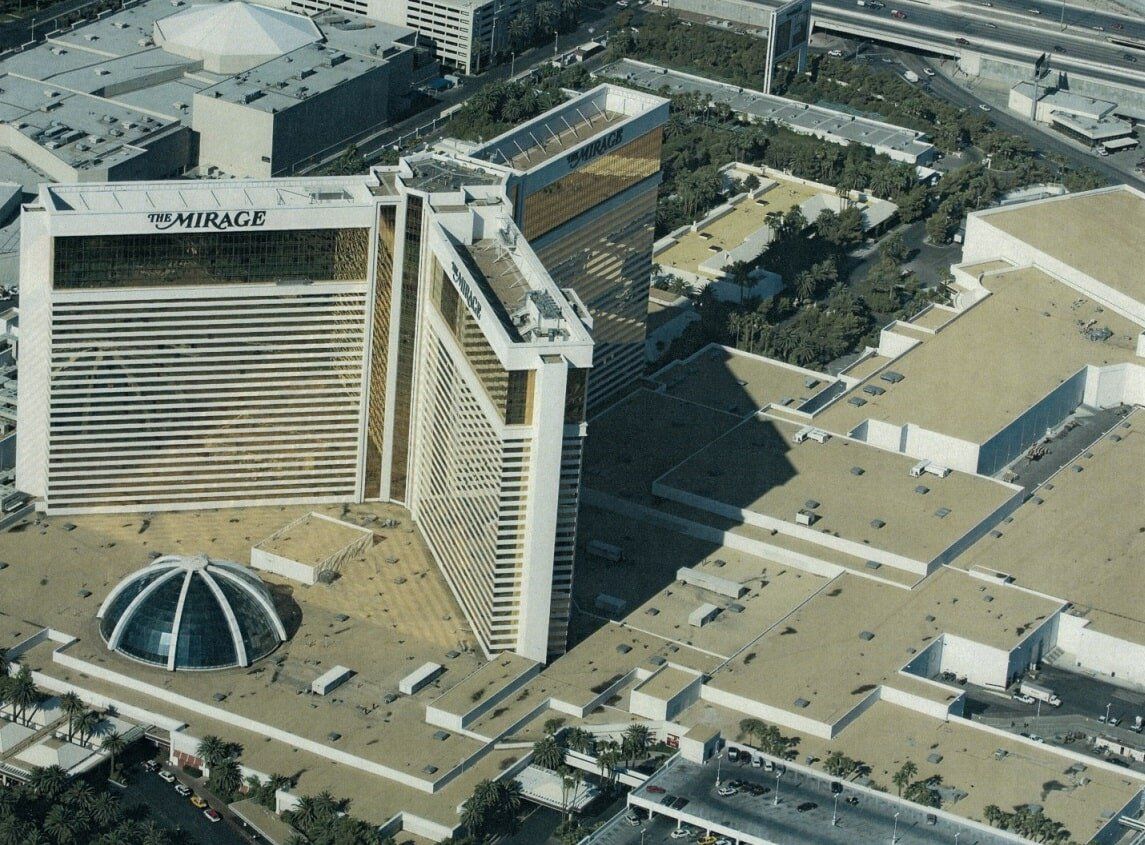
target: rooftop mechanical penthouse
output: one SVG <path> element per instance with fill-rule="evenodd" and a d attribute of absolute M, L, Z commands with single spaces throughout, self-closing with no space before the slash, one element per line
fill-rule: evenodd
<path fill-rule="evenodd" d="M 575 292 L 556 285 L 513 221 L 503 170 L 477 162 L 424 154 L 361 177 L 247 181 L 46 186 L 24 212 L 21 264 L 25 351 L 21 364 L 19 484 L 49 513 L 192 509 L 265 504 L 394 501 L 408 507 L 486 652 L 512 650 L 539 661 L 563 649 L 567 630 L 588 373 L 593 357 L 592 319 Z"/>

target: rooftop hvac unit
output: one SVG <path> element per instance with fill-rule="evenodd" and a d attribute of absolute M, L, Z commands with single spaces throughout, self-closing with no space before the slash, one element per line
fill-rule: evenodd
<path fill-rule="evenodd" d="M 922 460 L 912 466 L 909 472 L 911 477 L 920 477 L 925 471 L 930 461 Z"/>
<path fill-rule="evenodd" d="M 807 509 L 801 509 L 796 513 L 795 520 L 797 524 L 805 526 L 811 526 L 819 519 L 819 515 Z"/>
<path fill-rule="evenodd" d="M 831 435 L 825 431 L 818 429 L 813 429 L 808 435 L 808 437 L 818 443 L 825 443 L 830 439 Z"/>
<path fill-rule="evenodd" d="M 933 463 L 929 463 L 924 467 L 924 471 L 930 474 L 935 475 L 943 479 L 951 473 L 951 468 Z"/>
<path fill-rule="evenodd" d="M 793 437 L 793 441 L 798 444 L 804 442 L 814 429 L 810 426 L 806 426 L 797 431 Z"/>

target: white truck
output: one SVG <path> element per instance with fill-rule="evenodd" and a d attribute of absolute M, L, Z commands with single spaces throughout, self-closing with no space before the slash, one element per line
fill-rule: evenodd
<path fill-rule="evenodd" d="M 1040 685 L 1027 680 L 1023 680 L 1018 688 L 1020 693 L 1041 701 L 1055 707 L 1060 706 L 1062 702 L 1052 689 Z"/>
<path fill-rule="evenodd" d="M 907 81 L 911 83 L 918 83 L 920 79 L 917 73 L 913 71 L 908 69 L 903 72 L 903 78 Z"/>

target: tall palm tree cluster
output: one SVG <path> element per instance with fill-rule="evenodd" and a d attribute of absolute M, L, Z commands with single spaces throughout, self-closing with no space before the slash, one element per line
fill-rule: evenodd
<path fill-rule="evenodd" d="M 350 803 L 348 799 L 337 799 L 326 790 L 316 795 L 301 797 L 294 808 L 284 812 L 281 817 L 299 833 L 288 840 L 288 845 L 393 845 L 393 839 L 380 834 L 375 826 L 348 815 Z"/>
<path fill-rule="evenodd" d="M 29 726 L 33 717 L 46 698 L 36 686 L 27 666 L 21 666 L 14 676 L 10 674 L 10 663 L 5 650 L 0 650 L 0 712 L 7 708 L 12 720 Z"/>
<path fill-rule="evenodd" d="M 514 779 L 494 781 L 486 779 L 477 784 L 471 797 L 463 803 L 461 822 L 467 833 L 466 838 L 453 840 L 454 845 L 469 844 L 480 845 L 500 836 L 514 833 L 518 826 L 518 815 L 523 801 L 520 784 Z"/>
<path fill-rule="evenodd" d="M 20 786 L 0 788 L 0 845 L 178 845 L 185 840 L 181 833 L 167 830 L 145 817 L 145 808 L 140 807 L 125 811 L 115 796 L 107 792 L 94 790 L 88 783 L 80 781 L 68 786 L 68 776 L 59 766 L 34 769 L 28 783 Z"/>
<path fill-rule="evenodd" d="M 1041 810 L 1024 807 L 1017 808 L 1015 812 L 1006 812 L 993 803 L 984 808 L 984 816 L 987 822 L 1004 830 L 1012 831 L 1028 839 L 1041 843 L 1054 843 L 1058 845 L 1071 842 L 1071 833 L 1061 823 L 1048 818 Z"/>
<path fill-rule="evenodd" d="M 198 745 L 196 753 L 209 771 L 207 789 L 228 803 L 236 798 L 243 784 L 243 779 L 238 761 L 242 748 L 239 744 L 226 742 L 214 735 L 208 735 L 202 739 Z"/>
<path fill-rule="evenodd" d="M 759 719 L 750 718 L 740 721 L 740 730 L 750 740 L 754 740 L 757 747 L 766 754 L 785 759 L 792 759 L 795 754 L 795 748 L 800 741 L 800 737 L 793 737 L 783 736 L 776 726 L 767 723 Z"/>

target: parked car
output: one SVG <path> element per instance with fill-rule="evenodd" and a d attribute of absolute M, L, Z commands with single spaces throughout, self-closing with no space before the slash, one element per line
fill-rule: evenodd
<path fill-rule="evenodd" d="M 691 829 L 682 826 L 673 829 L 670 834 L 670 838 L 674 840 L 689 838 L 691 835 Z"/>
<path fill-rule="evenodd" d="M 160 766 L 159 762 L 155 760 L 151 759 L 144 762 L 143 767 L 145 771 L 150 772 L 155 772 L 159 770 Z"/>
<path fill-rule="evenodd" d="M 641 825 L 642 818 L 633 811 L 624 816 L 626 823 L 633 827 Z"/>
<path fill-rule="evenodd" d="M 690 799 L 680 796 L 682 797 L 676 797 L 671 806 L 675 809 L 682 809 L 690 803 Z"/>
<path fill-rule="evenodd" d="M 831 781 L 831 794 L 836 795 L 842 793 L 843 789 L 842 783 L 838 781 Z"/>
<path fill-rule="evenodd" d="M 738 794 L 738 789 L 737 789 L 729 784 L 720 787 L 717 791 L 717 794 L 721 797 L 730 797 Z"/>
<path fill-rule="evenodd" d="M 1061 53 L 1066 53 L 1067 51 L 1064 46 L 1056 43 L 1053 47 L 1053 51 Z"/>
<path fill-rule="evenodd" d="M 164 770 L 160 770 L 158 773 L 159 778 L 168 783 L 173 783 L 177 780 L 171 772 Z"/>
<path fill-rule="evenodd" d="M 892 10 L 891 15 L 894 18 L 898 20 L 904 20 L 908 17 L 905 12 L 895 9 L 897 10 Z"/>
<path fill-rule="evenodd" d="M 936 71 L 929 67 L 925 67 L 921 70 L 925 75 L 929 77 L 933 77 L 936 75 Z"/>
<path fill-rule="evenodd" d="M 204 809 L 208 806 L 206 801 L 201 796 L 197 795 L 193 795 L 190 800 L 190 803 L 194 806 L 200 809 Z"/>
<path fill-rule="evenodd" d="M 1021 693 L 1012 694 L 1012 699 L 1021 703 L 1029 705 L 1035 703 L 1035 699 L 1031 696 Z"/>
<path fill-rule="evenodd" d="M 858 796 L 851 795 L 844 799 L 846 803 L 852 806 L 857 806 L 859 802 Z"/>
<path fill-rule="evenodd" d="M 966 38 L 962 37 L 957 37 L 955 40 L 957 45 L 966 46 L 970 44 L 970 42 Z M 953 678 L 950 679 L 953 680 Z"/>
<path fill-rule="evenodd" d="M 647 787 L 647 792 L 654 794 L 664 794 L 666 790 L 662 787 L 657 785 L 652 785 Z"/>
<path fill-rule="evenodd" d="M 810 811 L 816 809 L 818 805 L 814 802 L 807 801 L 802 803 L 797 806 L 797 812 L 801 813 L 805 813 Z"/>
<path fill-rule="evenodd" d="M 986 112 L 992 111 L 989 105 L 982 103 L 978 107 L 981 111 Z"/>
<path fill-rule="evenodd" d="M 211 822 L 217 822 L 221 821 L 221 817 L 219 813 L 213 809 L 209 808 L 203 811 L 203 815 Z"/>
<path fill-rule="evenodd" d="M 180 783 L 176 784 L 174 788 L 176 793 L 184 797 L 189 797 L 192 793 L 192 789 L 184 784 Z"/>
<path fill-rule="evenodd" d="M 839 49 L 833 49 L 828 51 L 828 55 L 832 57 L 843 57 L 843 51 Z"/>

